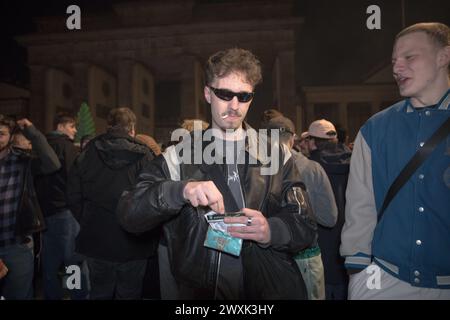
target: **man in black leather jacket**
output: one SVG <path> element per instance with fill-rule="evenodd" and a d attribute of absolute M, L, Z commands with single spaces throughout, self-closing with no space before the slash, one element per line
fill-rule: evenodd
<path fill-rule="evenodd" d="M 204 94 L 207 102 L 211 104 L 212 128 L 204 133 L 197 129 L 190 135 L 185 135 L 181 143 L 171 147 L 141 172 L 138 183 L 134 188 L 123 194 L 118 207 L 118 215 L 123 227 L 132 232 L 143 232 L 164 223 L 164 240 L 167 245 L 171 271 L 178 286 L 178 294 L 172 298 L 194 299 L 306 299 L 306 294 L 304 282 L 292 255 L 309 246 L 316 239 L 316 225 L 312 219 L 307 197 L 290 154 L 275 145 L 270 157 L 261 151 L 268 141 L 243 122 L 253 97 L 254 88 L 262 80 L 260 63 L 251 52 L 241 49 L 230 49 L 211 55 L 206 66 L 206 83 Z M 238 217 L 227 217 L 224 221 L 228 226 L 228 233 L 233 237 L 244 240 L 239 256 L 204 247 L 205 238 L 211 231 L 203 215 L 211 210 L 220 213 L 240 211 L 246 215 Z M 229 224 L 241 224 L 236 227 Z M 210 138 L 202 137 L 203 133 Z"/>

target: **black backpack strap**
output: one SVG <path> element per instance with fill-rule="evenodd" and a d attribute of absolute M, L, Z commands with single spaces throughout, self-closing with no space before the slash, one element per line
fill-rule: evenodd
<path fill-rule="evenodd" d="M 400 173 L 394 181 L 390 187 L 385 198 L 381 209 L 378 215 L 378 221 L 380 221 L 385 211 L 394 197 L 403 186 L 409 179 L 412 175 L 433 151 L 438 144 L 450 133 L 450 116 L 434 133 L 425 143 L 414 155 Z"/>

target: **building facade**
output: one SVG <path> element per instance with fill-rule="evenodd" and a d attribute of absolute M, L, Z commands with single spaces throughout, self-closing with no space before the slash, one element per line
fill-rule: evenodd
<path fill-rule="evenodd" d="M 241 2 L 238 7 L 231 1 L 221 2 L 193 1 L 162 1 L 119 3 L 101 12 L 84 12 L 81 7 L 81 30 L 66 30 L 66 17 L 42 18 L 38 20 L 39 32 L 18 38 L 19 43 L 27 47 L 30 72 L 30 116 L 40 128 L 46 131 L 50 130 L 55 112 L 65 110 L 76 113 L 83 102 L 87 102 L 90 107 L 98 133 L 106 129 L 106 116 L 111 108 L 128 105 L 138 116 L 137 132 L 151 134 L 159 141 L 168 141 L 171 131 L 185 118 L 199 118 L 209 121 L 209 111 L 203 95 L 204 85 L 203 65 L 208 56 L 219 50 L 234 47 L 249 49 L 259 57 L 263 66 L 263 83 L 256 88 L 256 95 L 247 120 L 258 128 L 262 111 L 274 106 L 296 121 L 300 121 L 295 81 L 295 49 L 296 33 L 303 23 L 302 18 L 294 14 L 294 1 L 255 1 Z"/>

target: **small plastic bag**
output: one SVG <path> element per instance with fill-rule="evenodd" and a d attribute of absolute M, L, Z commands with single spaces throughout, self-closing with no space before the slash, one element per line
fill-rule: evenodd
<path fill-rule="evenodd" d="M 230 224 L 228 225 L 221 221 L 212 222 L 210 219 L 212 216 L 217 215 L 215 212 L 211 211 L 205 215 L 205 219 L 209 222 L 209 225 L 204 243 L 204 246 L 221 251 L 228 253 L 235 256 L 239 256 L 241 251 L 242 245 L 242 239 L 233 237 L 227 232 L 227 226 L 243 226 L 243 224 Z"/>
<path fill-rule="evenodd" d="M 221 251 L 226 252 L 235 256 L 239 256 L 241 251 L 242 245 L 242 239 L 233 237 L 230 235 L 219 230 L 214 229 L 209 225 L 208 229 L 204 244 L 204 246 Z"/>

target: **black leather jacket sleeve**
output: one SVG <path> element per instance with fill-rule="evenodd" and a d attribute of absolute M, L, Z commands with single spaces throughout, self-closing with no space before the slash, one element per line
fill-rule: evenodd
<path fill-rule="evenodd" d="M 271 233 L 271 237 L 270 246 L 276 250 L 290 252 L 294 254 L 309 247 L 317 241 L 317 226 L 305 187 L 301 181 L 298 171 L 292 158 L 290 158 L 283 167 L 283 182 L 281 200 L 281 207 L 278 213 L 268 219 Z"/>
<path fill-rule="evenodd" d="M 138 183 L 130 190 L 124 191 L 118 204 L 117 213 L 119 221 L 123 228 L 129 232 L 138 233 L 144 232 L 153 229 L 178 214 L 180 210 L 186 202 L 183 196 L 183 189 L 188 181 L 171 181 L 168 167 L 164 157 L 161 155 L 144 168 L 140 174 L 138 179 Z"/>

